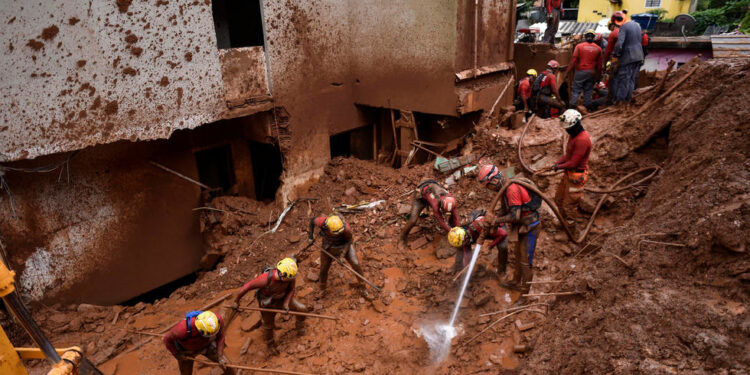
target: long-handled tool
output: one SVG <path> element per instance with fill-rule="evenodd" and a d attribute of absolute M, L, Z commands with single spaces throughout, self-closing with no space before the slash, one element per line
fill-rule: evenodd
<path fill-rule="evenodd" d="M 239 307 L 236 309 L 243 311 L 252 311 L 271 312 L 283 314 L 304 316 L 309 317 L 332 320 L 337 320 L 340 318 L 332 316 L 301 312 L 293 311 L 289 311 L 278 309 L 265 308 L 253 307 Z"/>
<path fill-rule="evenodd" d="M 222 364 L 193 357 L 187 357 L 194 362 L 203 364 L 209 366 L 247 370 L 260 372 L 273 373 L 285 374 L 294 375 L 312 375 L 314 374 L 299 372 L 282 370 L 278 369 L 262 368 L 229 364 L 222 365 Z"/>
<path fill-rule="evenodd" d="M 321 250 L 324 253 L 336 261 L 341 265 L 351 272 L 360 279 L 365 282 L 373 288 L 379 292 L 382 290 L 373 283 L 357 272 L 338 258 L 326 250 L 321 246 L 316 244 Z"/>

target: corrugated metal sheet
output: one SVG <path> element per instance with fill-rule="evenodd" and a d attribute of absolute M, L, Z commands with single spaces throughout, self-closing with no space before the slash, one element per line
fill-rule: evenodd
<path fill-rule="evenodd" d="M 750 56 L 750 35 L 734 34 L 732 35 L 712 35 L 711 38 L 713 53 L 713 58 L 740 57 L 746 57 Z"/>
<path fill-rule="evenodd" d="M 570 21 L 561 21 L 559 25 L 558 32 L 561 36 L 573 35 L 578 34 L 583 34 L 586 30 L 591 29 L 597 29 L 597 23 L 591 22 L 587 22 L 581 23 Z"/>

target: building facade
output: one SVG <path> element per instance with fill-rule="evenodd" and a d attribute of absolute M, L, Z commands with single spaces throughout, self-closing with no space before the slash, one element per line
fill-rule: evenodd
<path fill-rule="evenodd" d="M 578 15 L 577 22 L 598 22 L 602 19 L 611 17 L 612 13 L 616 11 L 627 10 L 630 15 L 649 12 L 647 11 L 662 9 L 666 11 L 664 18 L 670 19 L 675 17 L 680 14 L 685 14 L 695 10 L 697 0 L 620 0 L 616 1 L 604 0 L 580 0 L 578 7 Z"/>

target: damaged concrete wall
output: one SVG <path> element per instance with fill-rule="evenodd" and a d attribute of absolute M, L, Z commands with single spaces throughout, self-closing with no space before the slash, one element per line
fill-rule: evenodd
<path fill-rule="evenodd" d="M 166 138 L 176 129 L 191 128 L 217 120 L 225 109 L 221 71 L 209 1 L 181 2 L 144 2 L 92 0 L 43 2 L 3 1 L 0 7 L 0 36 L 2 40 L 0 59 L 0 89 L 2 96 L 0 103 L 0 161 L 10 161 L 77 149 L 96 144 L 110 143 L 121 139 L 144 140 Z"/>

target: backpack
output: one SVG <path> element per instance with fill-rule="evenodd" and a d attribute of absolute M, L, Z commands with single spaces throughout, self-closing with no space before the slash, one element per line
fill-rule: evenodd
<path fill-rule="evenodd" d="M 537 75 L 537 76 L 532 85 L 532 97 L 536 96 L 539 92 L 541 87 L 541 83 L 545 75 L 543 71 L 541 74 Z"/>
<path fill-rule="evenodd" d="M 190 323 L 191 319 L 196 317 L 205 311 L 201 311 L 197 310 L 196 311 L 192 311 L 188 312 L 185 316 L 185 321 L 188 338 L 192 337 L 192 328 Z"/>
<path fill-rule="evenodd" d="M 536 211 L 541 207 L 543 200 L 540 195 L 533 191 L 524 187 L 524 188 L 528 193 L 530 197 L 530 201 L 522 205 L 521 206 L 522 211 Z M 512 179 L 513 180 L 520 181 L 533 186 L 536 187 L 535 183 L 529 179 L 522 177 L 516 177 Z"/>

